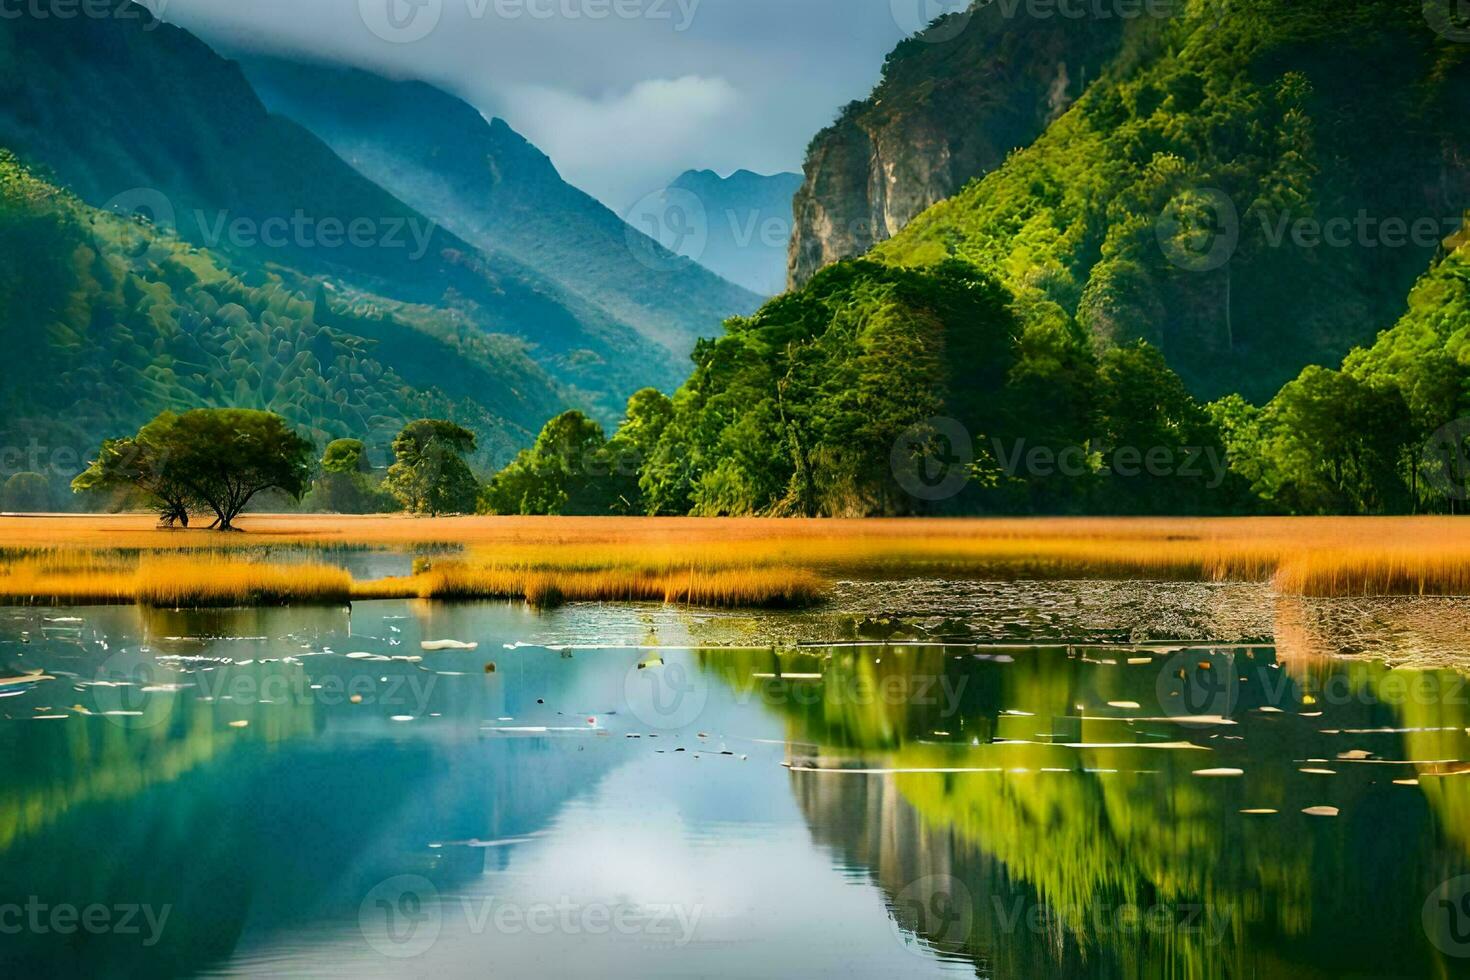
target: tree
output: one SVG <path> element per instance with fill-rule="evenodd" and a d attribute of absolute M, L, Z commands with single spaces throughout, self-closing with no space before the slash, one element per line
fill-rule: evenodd
<path fill-rule="evenodd" d="M 482 508 L 496 514 L 591 515 L 611 513 L 616 496 L 613 483 L 620 478 L 614 471 L 602 427 L 579 411 L 572 410 L 558 415 L 546 423 L 533 446 L 523 451 L 490 482 L 482 498 Z M 636 487 L 636 480 L 628 480 L 632 487 Z"/>
<path fill-rule="evenodd" d="M 327 445 L 321 461 L 321 474 L 313 484 L 311 501 L 315 509 L 336 513 L 375 513 L 392 509 L 396 502 L 378 486 L 371 476 L 372 467 L 367 457 L 365 444 L 359 439 L 345 438 L 335 440 Z"/>
<path fill-rule="evenodd" d="M 1264 423 L 1268 436 L 1263 450 L 1276 497 L 1296 513 L 1389 513 L 1410 510 L 1413 501 L 1400 464 L 1414 434 L 1408 409 L 1398 389 L 1365 383 L 1352 375 L 1312 365 L 1282 388 L 1266 409 Z"/>
<path fill-rule="evenodd" d="M 474 509 L 480 486 L 463 457 L 476 449 L 476 439 L 473 433 L 447 420 L 420 419 L 405 426 L 392 443 L 395 461 L 388 471 L 385 486 L 408 510 L 433 517 L 443 513 L 468 512 Z"/>
<path fill-rule="evenodd" d="M 167 449 L 177 417 L 172 413 L 164 413 L 140 430 L 136 437 L 107 440 L 103 442 L 97 459 L 71 483 L 75 493 L 105 492 L 120 489 L 141 494 L 158 513 L 163 525 L 188 527 L 191 506 L 196 504 L 189 487 L 180 480 L 177 474 L 166 466 Z"/>
<path fill-rule="evenodd" d="M 214 528 L 235 531 L 233 521 L 259 492 L 276 489 L 299 499 L 307 487 L 312 444 L 290 429 L 283 418 L 270 412 L 238 409 L 198 409 L 179 415 L 166 411 L 142 428 L 134 439 L 105 441 L 97 460 L 72 483 L 75 491 L 132 485 L 155 500 L 164 523 L 187 522 L 188 510 L 206 507 L 215 514 Z"/>
<path fill-rule="evenodd" d="M 11 512 L 41 512 L 51 509 L 52 497 L 50 483 L 43 474 L 32 472 L 18 472 L 11 476 L 0 490 L 0 510 Z"/>

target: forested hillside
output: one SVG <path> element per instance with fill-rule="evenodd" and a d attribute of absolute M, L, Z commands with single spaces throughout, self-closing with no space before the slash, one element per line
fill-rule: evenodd
<path fill-rule="evenodd" d="M 925 212 L 873 253 L 877 260 L 915 267 L 959 257 L 993 273 L 1019 292 L 1035 292 L 1058 303 L 1103 347 L 1145 339 L 1160 348 L 1199 396 L 1216 397 L 1232 392 L 1263 400 L 1308 363 L 1330 364 L 1398 319 L 1406 295 L 1470 205 L 1470 49 L 1432 31 L 1419 0 L 1370 0 L 1349 4 L 1315 0 L 1244 0 L 1223 6 L 1194 0 L 1172 17 L 1132 21 L 1124 48 L 1072 108 L 997 170 Z"/>
<path fill-rule="evenodd" d="M 269 109 L 306 127 L 364 175 L 486 253 L 507 256 L 609 320 L 625 325 L 648 342 L 645 382 L 673 385 L 683 378 L 695 339 L 716 334 L 724 317 L 753 311 L 760 299 L 691 260 L 679 258 L 588 195 L 564 181 L 549 158 L 501 119 L 485 119 L 475 108 L 448 93 L 419 82 L 391 80 L 356 69 L 255 57 L 242 63 L 247 76 Z"/>
<path fill-rule="evenodd" d="M 161 410 L 213 405 L 276 411 L 318 443 L 346 435 L 365 439 L 384 461 L 387 444 L 405 421 L 424 416 L 452 417 L 481 432 L 482 464 L 503 461 L 565 402 L 565 394 L 529 357 L 522 341 L 483 333 L 455 314 L 335 288 L 283 271 L 241 265 L 136 221 L 94 209 L 0 154 L 0 340 L 6 352 L 0 395 L 5 445 L 37 453 L 34 463 L 60 489 L 81 469 L 102 438 L 132 431 Z"/>
<path fill-rule="evenodd" d="M 1434 31 L 1417 0 L 1379 0 L 1347 5 L 1318 0 L 1244 0 L 1227 5 L 1193 2 L 1123 23 L 1117 49 L 1081 95 L 1023 148 L 856 261 L 836 263 L 699 348 L 692 378 L 673 397 L 668 423 L 640 468 L 641 506 L 652 513 L 748 514 L 1410 512 L 1460 510 L 1470 493 L 1466 448 L 1470 353 L 1465 209 L 1470 203 L 1470 49 Z M 935 91 L 951 84 L 984 53 L 1011 49 L 1036 26 L 995 23 L 991 6 L 966 23 L 947 18 L 891 55 L 879 97 L 849 112 L 849 126 L 882 108 L 897 134 L 905 125 L 896 79 L 928 77 Z M 960 132 L 977 121 L 961 112 L 939 123 Z M 902 168 L 890 174 L 892 193 L 912 191 Z M 844 123 L 815 144 L 829 152 Z M 933 125 L 934 96 L 920 115 Z"/>
<path fill-rule="evenodd" d="M 115 17 L 61 17 L 24 15 L 0 20 L 0 143 L 93 206 L 125 211 L 147 210 L 154 220 L 175 227 L 183 240 L 249 263 L 263 263 L 325 278 L 399 302 L 443 308 L 483 332 L 519 336 L 531 357 L 572 392 L 575 402 L 610 420 L 629 393 L 645 383 L 676 384 L 685 371 L 683 358 L 503 253 L 486 253 L 353 169 L 326 144 L 296 123 L 267 111 L 240 69 L 184 30 L 154 21 L 145 9 L 126 0 L 107 0 L 117 8 Z"/>

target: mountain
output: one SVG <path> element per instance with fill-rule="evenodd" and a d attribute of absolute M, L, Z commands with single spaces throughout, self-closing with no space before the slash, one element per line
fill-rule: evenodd
<path fill-rule="evenodd" d="M 1332 364 L 1399 318 L 1409 289 L 1455 231 L 1470 200 L 1470 118 L 1463 99 L 1470 86 L 1470 48 L 1432 30 L 1419 0 L 1372 0 L 1347 5 L 1326 0 L 1251 0 L 1227 5 L 1192 2 L 1174 16 L 1129 21 L 1118 54 L 1090 76 L 1086 92 L 1030 144 L 956 194 L 921 213 L 871 254 L 876 260 L 915 267 L 960 257 L 1074 316 L 1099 346 L 1108 347 L 1143 338 L 1160 348 L 1197 394 L 1210 398 L 1237 391 L 1254 401 L 1265 400 L 1306 364 Z M 938 73 L 950 41 L 911 48 L 908 56 Z"/>
<path fill-rule="evenodd" d="M 1466 208 L 1470 206 L 1470 47 L 1427 23 L 1419 0 L 1234 0 L 1227 6 L 1196 0 L 1161 16 L 1104 26 L 1067 22 L 1066 31 L 1117 31 L 1111 58 L 1087 71 L 1088 85 L 1026 144 L 857 259 L 835 262 L 697 350 L 695 374 L 672 398 L 673 413 L 639 477 L 646 502 L 657 511 L 706 514 L 1107 513 L 1345 513 L 1456 510 L 1467 497 L 1466 448 Z M 931 90 L 991 64 L 986 54 L 1047 33 L 1028 19 L 1009 26 L 988 20 L 1000 0 L 961 22 L 943 20 L 890 55 L 887 78 L 929 77 Z M 973 130 L 971 115 L 914 115 L 912 129 L 897 112 L 892 145 L 933 146 L 927 135 Z M 903 167 L 894 166 L 886 200 L 909 186 Z M 872 202 L 865 184 L 849 201 L 861 212 Z M 914 201 L 937 190 L 921 173 Z M 870 108 L 896 112 L 890 92 Z"/>
<path fill-rule="evenodd" d="M 957 192 L 969 179 L 997 168 L 1014 149 L 1029 144 L 1082 93 L 1121 48 L 1124 20 L 1013 16 L 1014 0 L 999 1 L 938 20 L 929 30 L 900 44 L 886 59 L 881 82 L 869 98 L 845 106 L 834 123 L 813 138 L 807 152 L 804 181 L 795 199 L 795 224 L 789 245 L 789 285 L 800 286 L 825 264 L 863 254 L 902 229 L 917 213 Z"/>
<path fill-rule="evenodd" d="M 657 356 L 681 377 L 696 338 L 716 334 L 724 317 L 752 312 L 760 298 L 667 251 L 591 197 L 562 180 L 549 158 L 499 118 L 489 119 L 453 95 L 417 81 L 397 81 L 345 67 L 254 57 L 243 60 L 244 71 L 269 109 L 309 129 L 362 174 L 485 252 L 509 256 L 609 320 L 625 325 L 663 350 Z"/>
<path fill-rule="evenodd" d="M 454 312 L 475 330 L 520 338 L 536 361 L 568 388 L 571 398 L 607 418 L 615 417 L 626 395 L 645 384 L 674 383 L 683 372 L 680 356 L 501 252 L 481 250 L 357 172 L 303 126 L 267 111 L 238 67 L 183 30 L 154 20 L 145 9 L 126 0 L 112 0 L 114 16 L 62 18 L 26 15 L 5 19 L 0 31 L 0 144 L 94 205 L 131 212 L 141 204 L 189 242 L 246 261 L 327 278 L 394 301 Z"/>
<path fill-rule="evenodd" d="M 103 439 L 130 433 L 162 410 L 228 406 L 274 410 L 319 444 L 347 435 L 367 441 L 378 464 L 387 461 L 389 442 L 406 421 L 425 416 L 452 418 L 478 432 L 480 465 L 503 464 L 565 400 L 566 394 L 528 355 L 524 342 L 478 331 L 453 312 L 428 310 L 194 246 L 144 221 L 93 208 L 29 170 L 9 152 L 0 152 L 0 336 L 10 364 L 0 388 L 0 436 L 8 445 L 32 447 L 24 467 L 45 474 L 57 500 Z"/>
<path fill-rule="evenodd" d="M 709 170 L 688 170 L 669 186 L 662 198 L 667 206 L 683 202 L 696 217 L 694 235 L 684 243 L 682 251 L 719 275 L 764 297 L 783 292 L 786 276 L 786 248 L 791 237 L 793 196 L 802 184 L 801 175 L 789 173 L 762 175 L 741 169 L 724 178 Z M 674 248 L 679 243 L 671 237 L 672 229 L 664 228 L 663 244 Z"/>

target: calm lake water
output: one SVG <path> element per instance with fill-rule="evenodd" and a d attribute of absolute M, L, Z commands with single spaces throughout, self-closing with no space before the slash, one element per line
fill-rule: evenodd
<path fill-rule="evenodd" d="M 168 612 L 131 607 L 0 612 L 0 976 L 262 975 L 487 977 L 1434 976 L 1470 974 L 1470 697 L 1463 672 L 1463 603 L 1284 603 L 1256 587 L 1089 584 L 845 586 L 835 611 L 782 615 L 692 613 L 658 607 L 574 606 L 542 614 L 507 604 L 360 603 L 351 608 Z"/>

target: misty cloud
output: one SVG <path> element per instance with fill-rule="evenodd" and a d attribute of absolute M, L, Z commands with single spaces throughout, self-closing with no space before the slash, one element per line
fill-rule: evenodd
<path fill-rule="evenodd" d="M 807 141 L 850 99 L 864 97 L 876 83 L 884 55 L 906 33 L 889 0 L 250 0 L 167 0 L 162 15 L 231 55 L 261 50 L 346 62 L 397 77 L 420 78 L 458 93 L 488 115 L 500 115 L 549 154 L 565 176 L 619 211 L 686 169 L 778 171 L 799 169 Z M 383 36 L 413 39 L 400 44 Z"/>

